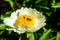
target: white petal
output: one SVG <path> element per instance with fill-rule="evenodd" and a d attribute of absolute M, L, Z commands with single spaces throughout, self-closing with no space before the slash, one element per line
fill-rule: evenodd
<path fill-rule="evenodd" d="M 16 19 L 19 15 L 20 13 L 20 9 L 19 9 L 15 11 L 11 14 L 11 18 L 12 18 Z"/>
<path fill-rule="evenodd" d="M 26 27 L 20 26 L 19 26 L 18 30 L 22 33 L 24 33 L 26 31 Z"/>
<path fill-rule="evenodd" d="M 13 27 L 14 27 L 14 24 L 15 20 L 11 18 L 7 17 L 9 18 L 4 18 L 4 21 L 3 22 L 7 25 Z"/>
<path fill-rule="evenodd" d="M 15 12 L 13 12 L 10 17 L 12 18 L 16 18 L 17 17 L 17 13 Z"/>

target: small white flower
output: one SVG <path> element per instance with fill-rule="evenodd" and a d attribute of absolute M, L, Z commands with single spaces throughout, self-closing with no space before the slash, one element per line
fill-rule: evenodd
<path fill-rule="evenodd" d="M 14 30 L 12 31 L 16 32 L 20 34 L 21 33 L 30 32 L 34 32 L 38 30 L 45 25 L 46 25 L 45 20 L 46 22 L 45 17 L 42 13 L 41 13 L 35 9 L 29 8 L 25 8 L 21 7 L 23 8 L 17 10 L 12 13 L 10 17 L 4 18 L 4 21 L 3 22 L 7 25 L 11 27 L 12 27 L 12 29 L 6 28 L 6 30 Z"/>

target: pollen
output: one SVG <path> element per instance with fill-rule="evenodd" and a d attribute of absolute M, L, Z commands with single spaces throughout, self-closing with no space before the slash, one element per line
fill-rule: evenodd
<path fill-rule="evenodd" d="M 30 27 L 34 26 L 34 17 L 31 15 L 22 15 L 18 16 L 18 18 L 16 20 L 14 25 L 17 27 L 19 26 L 23 26 Z"/>

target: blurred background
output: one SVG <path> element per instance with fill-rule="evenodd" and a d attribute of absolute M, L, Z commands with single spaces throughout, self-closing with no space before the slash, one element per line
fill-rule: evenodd
<path fill-rule="evenodd" d="M 60 0 L 0 0 L 0 40 L 60 40 Z M 22 7 L 26 7 L 30 8 L 28 7 L 34 8 L 43 13 L 44 16 L 45 14 L 46 20 L 46 25 L 42 28 L 36 32 L 30 33 L 18 34 L 12 31 L 7 31 L 5 28 L 9 27 L 7 26 L 3 23 L 3 19 L 10 16 L 12 12 L 16 10 L 21 8 Z"/>

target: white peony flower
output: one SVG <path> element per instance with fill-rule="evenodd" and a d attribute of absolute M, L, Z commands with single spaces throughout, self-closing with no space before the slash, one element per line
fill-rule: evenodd
<path fill-rule="evenodd" d="M 34 32 L 38 30 L 44 26 L 45 24 L 46 26 L 45 20 L 46 22 L 45 17 L 42 13 L 41 13 L 35 9 L 29 8 L 25 8 L 21 7 L 23 8 L 17 10 L 12 13 L 10 17 L 4 18 L 4 21 L 3 22 L 7 25 L 11 27 L 12 27 L 12 29 L 6 28 L 8 30 L 14 30 L 12 31 L 16 32 L 20 34 L 21 33 L 30 32 Z"/>

